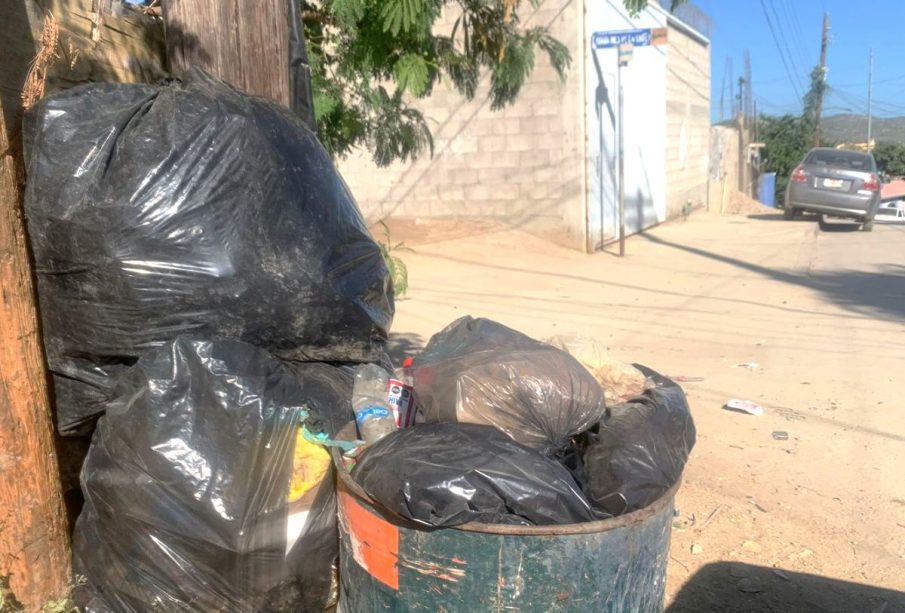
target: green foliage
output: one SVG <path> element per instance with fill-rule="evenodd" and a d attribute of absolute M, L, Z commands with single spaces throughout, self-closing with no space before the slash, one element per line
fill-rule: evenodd
<path fill-rule="evenodd" d="M 876 144 L 872 151 L 878 167 L 879 171 L 891 177 L 900 177 L 905 176 L 905 145 L 898 143 L 887 142 L 881 141 Z"/>
<path fill-rule="evenodd" d="M 17 613 L 25 610 L 24 606 L 16 597 L 11 588 L 9 575 L 0 576 L 0 613 Z"/>
<path fill-rule="evenodd" d="M 646 8 L 649 3 L 649 0 L 624 0 L 624 4 L 631 15 L 637 15 Z M 670 10 L 675 11 L 680 6 L 686 3 L 688 0 L 671 0 Z"/>
<path fill-rule="evenodd" d="M 572 60 L 567 48 L 542 27 L 522 27 L 521 17 L 526 8 L 537 7 L 541 0 L 300 0 L 313 80 L 315 114 L 321 141 L 334 156 L 344 156 L 357 147 L 367 147 L 377 164 L 384 167 L 396 160 L 408 161 L 434 149 L 427 119 L 411 104 L 419 98 L 428 96 L 441 78 L 466 99 L 474 99 L 482 73 L 489 73 L 489 92 L 492 109 L 499 109 L 513 103 L 535 67 L 536 53 L 542 52 L 563 80 Z M 449 32 L 439 33 L 433 28 L 445 7 L 460 14 Z"/>
<path fill-rule="evenodd" d="M 26 610 L 25 606 L 17 599 L 11 588 L 9 575 L 2 575 L 0 578 L 0 613 L 24 613 Z M 78 613 L 78 609 L 73 603 L 68 595 L 62 598 L 45 602 L 40 608 L 39 613 Z"/>
<path fill-rule="evenodd" d="M 811 75 L 811 85 L 803 100 L 802 114 L 798 116 L 788 114 L 781 116 L 761 116 L 759 123 L 759 139 L 764 142 L 762 171 L 776 172 L 776 192 L 778 201 L 783 202 L 786 187 L 793 169 L 800 164 L 812 145 L 816 119 L 816 110 L 818 101 L 825 91 L 827 86 L 820 66 L 813 68 Z M 823 146 L 832 146 L 824 138 Z"/>
<path fill-rule="evenodd" d="M 778 117 L 762 116 L 759 125 L 759 138 L 765 143 L 762 169 L 767 172 L 776 172 L 776 187 L 778 195 L 784 195 L 785 189 L 792 171 L 803 159 L 809 149 L 812 142 L 812 124 L 800 117 L 788 115 Z"/>
<path fill-rule="evenodd" d="M 425 58 L 421 56 L 409 53 L 401 57 L 394 67 L 394 74 L 397 88 L 403 92 L 407 91 L 416 97 L 424 95 L 430 83 L 429 67 Z"/>
<path fill-rule="evenodd" d="M 809 89 L 804 97 L 803 102 L 802 120 L 808 124 L 813 132 L 816 122 L 816 113 L 819 100 L 822 99 L 828 88 L 825 78 L 823 69 L 819 66 L 815 66 L 810 75 L 810 84 Z"/>
<path fill-rule="evenodd" d="M 384 242 L 378 242 L 382 254 L 392 280 L 395 292 L 395 296 L 398 298 L 404 297 L 408 289 L 408 271 L 405 262 L 393 252 L 404 251 L 412 252 L 413 250 L 405 246 L 404 242 L 393 243 L 389 228 L 384 221 L 379 221 L 384 230 Z"/>
<path fill-rule="evenodd" d="M 563 80 L 572 62 L 568 48 L 549 34 L 545 26 L 522 27 L 524 13 L 540 6 L 543 0 L 300 0 L 313 82 L 315 114 L 320 140 L 335 157 L 343 157 L 357 147 L 367 147 L 378 166 L 414 159 L 427 152 L 433 153 L 433 140 L 426 118 L 411 103 L 430 94 L 441 79 L 469 101 L 475 98 L 482 75 L 489 74 L 489 97 L 493 111 L 514 103 L 535 67 L 538 51 L 543 54 Z M 445 8 L 459 16 L 449 32 L 438 32 L 434 26 Z M 631 14 L 639 14 L 647 5 L 649 0 L 622 0 Z M 671 0 L 671 9 L 676 9 L 688 0 Z"/>

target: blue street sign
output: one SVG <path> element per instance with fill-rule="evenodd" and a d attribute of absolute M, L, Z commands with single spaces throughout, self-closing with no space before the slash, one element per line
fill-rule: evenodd
<path fill-rule="evenodd" d="M 634 46 L 648 46 L 652 44 L 652 34 L 651 29 L 637 29 L 629 30 L 598 32 L 592 34 L 592 44 L 596 49 L 615 48 L 622 44 L 631 44 Z"/>

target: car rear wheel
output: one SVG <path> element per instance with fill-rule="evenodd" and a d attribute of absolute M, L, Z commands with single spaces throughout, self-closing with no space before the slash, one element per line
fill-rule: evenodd
<path fill-rule="evenodd" d="M 795 217 L 797 212 L 795 208 L 787 205 L 784 209 L 783 215 L 785 220 L 793 220 Z"/>
<path fill-rule="evenodd" d="M 869 219 L 864 222 L 861 227 L 862 231 L 866 232 L 870 232 L 873 230 L 874 226 L 874 221 L 873 219 Z"/>

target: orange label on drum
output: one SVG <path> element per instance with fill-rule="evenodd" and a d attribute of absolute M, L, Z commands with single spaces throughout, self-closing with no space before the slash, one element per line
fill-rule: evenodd
<path fill-rule="evenodd" d="M 343 529 L 349 536 L 352 555 L 356 562 L 375 579 L 395 590 L 399 590 L 399 569 L 398 565 L 399 531 L 397 527 L 369 511 L 347 492 L 340 490 L 338 494 L 339 517 Z"/>

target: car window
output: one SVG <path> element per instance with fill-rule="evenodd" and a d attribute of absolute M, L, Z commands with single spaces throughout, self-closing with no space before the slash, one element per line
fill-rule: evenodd
<path fill-rule="evenodd" d="M 810 152 L 805 161 L 806 164 L 826 166 L 861 171 L 874 171 L 874 165 L 872 157 L 861 153 L 836 150 L 820 150 Z"/>

